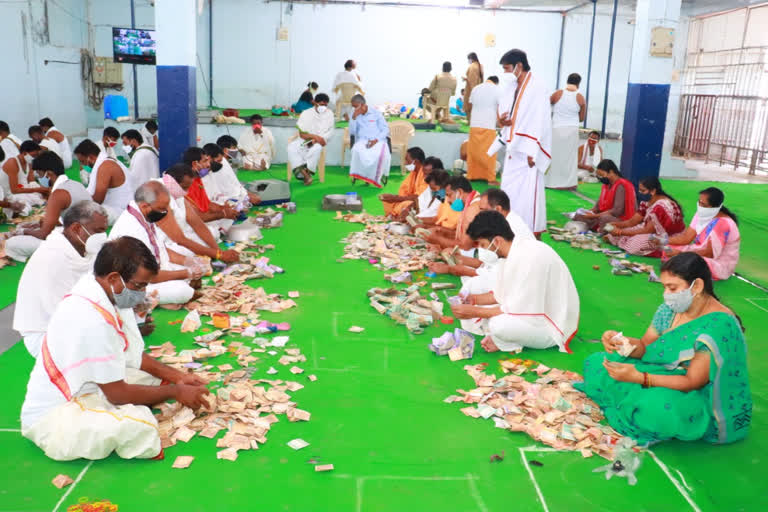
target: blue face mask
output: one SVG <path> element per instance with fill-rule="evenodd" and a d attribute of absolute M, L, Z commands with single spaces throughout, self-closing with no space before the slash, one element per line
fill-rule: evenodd
<path fill-rule="evenodd" d="M 200 177 L 202 178 L 206 176 L 210 171 L 210 169 L 208 168 L 202 168 L 204 169 L 200 169 L 199 174 Z"/>
<path fill-rule="evenodd" d="M 38 177 L 37 181 L 42 186 L 46 188 L 50 188 L 50 179 L 46 176 L 41 176 L 43 177 Z"/>
<path fill-rule="evenodd" d="M 462 212 L 464 208 L 464 204 L 462 199 L 460 198 L 456 198 L 452 203 L 450 208 L 454 211 L 458 212 Z"/>
<path fill-rule="evenodd" d="M 439 189 L 441 190 L 434 191 L 432 192 L 432 196 L 442 201 L 443 200 L 445 199 L 445 190 L 443 189 Z"/>
<path fill-rule="evenodd" d="M 646 194 L 638 193 L 637 196 L 639 201 L 643 202 L 647 202 L 650 201 L 651 197 L 651 194 Z"/>

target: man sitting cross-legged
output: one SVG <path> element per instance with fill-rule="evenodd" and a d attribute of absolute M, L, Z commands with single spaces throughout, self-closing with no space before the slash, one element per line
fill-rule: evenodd
<path fill-rule="evenodd" d="M 515 236 L 503 215 L 495 211 L 485 211 L 478 214 L 467 229 L 467 233 L 478 247 L 503 260 L 497 272 L 496 282 L 491 292 L 469 295 L 465 300 L 466 304 L 452 305 L 453 314 L 460 319 L 475 319 L 481 323 L 485 338 L 481 345 L 488 351 L 518 351 L 524 348 L 547 348 L 557 346 L 562 351 L 568 351 L 568 344 L 576 333 L 579 317 L 579 297 L 568 267 L 551 247 L 534 239 L 515 240 Z"/>
<path fill-rule="evenodd" d="M 93 273 L 83 277 L 60 303 L 52 317 L 38 358 L 30 376 L 25 399 L 21 412 L 22 435 L 32 441 L 54 460 L 103 459 L 114 451 L 122 458 L 152 458 L 162 455 L 161 442 L 157 422 L 149 407 L 172 398 L 195 410 L 201 406 L 208 391 L 200 377 L 175 370 L 144 354 L 144 343 L 135 321 L 133 308 L 144 300 L 147 285 L 157 274 L 159 266 L 149 249 L 136 238 L 124 237 L 105 244 L 96 258 Z M 129 375 L 142 375 L 140 381 L 155 385 L 132 384 Z M 173 383 L 157 385 L 161 380 Z"/>

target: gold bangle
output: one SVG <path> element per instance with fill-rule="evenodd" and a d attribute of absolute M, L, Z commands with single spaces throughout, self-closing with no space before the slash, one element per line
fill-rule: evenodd
<path fill-rule="evenodd" d="M 216 258 L 218 261 L 221 257 L 221 250 L 219 249 L 217 249 Z"/>

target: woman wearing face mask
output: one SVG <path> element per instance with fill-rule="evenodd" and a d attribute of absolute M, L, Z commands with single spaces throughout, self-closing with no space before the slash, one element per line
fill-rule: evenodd
<path fill-rule="evenodd" d="M 623 178 L 616 164 L 612 160 L 606 159 L 598 164 L 596 174 L 602 185 L 599 199 L 590 212 L 576 215 L 573 220 L 585 222 L 590 230 L 602 229 L 605 224 L 629 220 L 635 213 L 635 189 L 631 182 Z"/>
<path fill-rule="evenodd" d="M 30 167 L 37 173 L 38 181 L 52 186 L 50 196 L 45 208 L 44 216 L 38 227 L 24 230 L 22 235 L 13 237 L 6 242 L 6 253 L 16 261 L 25 261 L 56 228 L 67 211 L 73 206 L 82 201 L 89 201 L 93 199 L 81 183 L 71 180 L 66 175 L 62 159 L 52 152 L 44 152 L 34 159 Z"/>
<path fill-rule="evenodd" d="M 665 262 L 661 269 L 661 280 L 664 287 L 664 300 L 642 338 L 626 338 L 634 348 L 627 359 L 616 353 L 620 345 L 616 331 L 606 331 L 602 338 L 607 353 L 597 353 L 588 357 L 584 366 L 584 382 L 575 384 L 599 405 L 613 428 L 641 444 L 675 438 L 683 440 L 702 440 L 713 443 L 727 443 L 745 438 L 749 429 L 752 405 L 747 368 L 745 339 L 737 316 L 719 301 L 713 290 L 711 273 L 705 260 L 695 253 L 684 253 Z"/>
<path fill-rule="evenodd" d="M 641 180 L 638 187 L 640 203 L 637 212 L 628 220 L 607 224 L 604 229 L 611 230 L 606 239 L 609 243 L 616 245 L 631 254 L 657 257 L 661 257 L 661 251 L 654 240 L 673 236 L 683 232 L 685 227 L 682 209 L 679 203 L 664 191 L 658 178 L 649 177 Z"/>
<path fill-rule="evenodd" d="M 516 351 L 525 347 L 542 349 L 557 346 L 562 352 L 569 351 L 568 344 L 576 333 L 579 316 L 579 297 L 567 266 L 552 248 L 532 237 L 516 240 L 508 222 L 500 212 L 493 210 L 480 212 L 467 229 L 467 233 L 478 248 L 478 257 L 485 265 L 497 265 L 495 284 L 491 292 L 467 295 L 465 304 L 453 305 L 452 310 L 456 317 L 463 320 L 472 319 L 482 324 L 482 330 L 486 335 L 481 344 L 486 351 Z"/>
<path fill-rule="evenodd" d="M 693 252 L 703 257 L 709 266 L 715 280 L 722 280 L 727 279 L 732 275 L 739 260 L 740 250 L 740 236 L 737 216 L 724 205 L 724 193 L 716 187 L 710 187 L 700 192 L 697 208 L 697 212 L 688 228 L 683 232 L 669 238 L 669 249 L 665 249 L 663 260 L 683 252 Z"/>

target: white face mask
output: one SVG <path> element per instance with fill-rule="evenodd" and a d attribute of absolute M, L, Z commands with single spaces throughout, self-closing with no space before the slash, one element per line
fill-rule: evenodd
<path fill-rule="evenodd" d="M 322 113 L 326 112 L 328 107 L 324 105 L 321 105 L 317 106 L 317 112 L 322 114 Z"/>
<path fill-rule="evenodd" d="M 692 293 L 692 288 L 695 283 L 695 279 L 690 287 L 682 291 L 671 293 L 664 293 L 664 300 L 667 306 L 674 312 L 679 314 L 687 311 L 691 306 L 696 294 Z"/>
<path fill-rule="evenodd" d="M 34 159 L 31 155 L 25 155 L 24 158 L 26 162 L 26 163 L 31 165 Z"/>
<path fill-rule="evenodd" d="M 133 150 L 133 147 L 129 145 L 126 145 L 122 146 L 123 150 L 126 154 L 130 154 Z"/>
<path fill-rule="evenodd" d="M 405 165 L 405 169 L 410 172 L 412 172 L 415 168 L 415 164 L 412 163 L 410 164 Z"/>
<path fill-rule="evenodd" d="M 89 236 L 84 243 L 86 254 L 92 256 L 96 256 L 103 246 L 107 241 L 107 233 L 99 233 L 91 234 L 84 226 L 83 229 Z"/>
<path fill-rule="evenodd" d="M 499 258 L 495 250 L 490 248 L 494 245 L 494 241 L 486 248 L 478 248 L 478 259 L 484 264 L 488 265 L 492 265 L 498 262 Z"/>
<path fill-rule="evenodd" d="M 697 205 L 697 232 L 699 232 L 705 228 L 718 214 L 720 212 L 721 206 L 717 207 L 704 207 L 700 205 Z"/>

